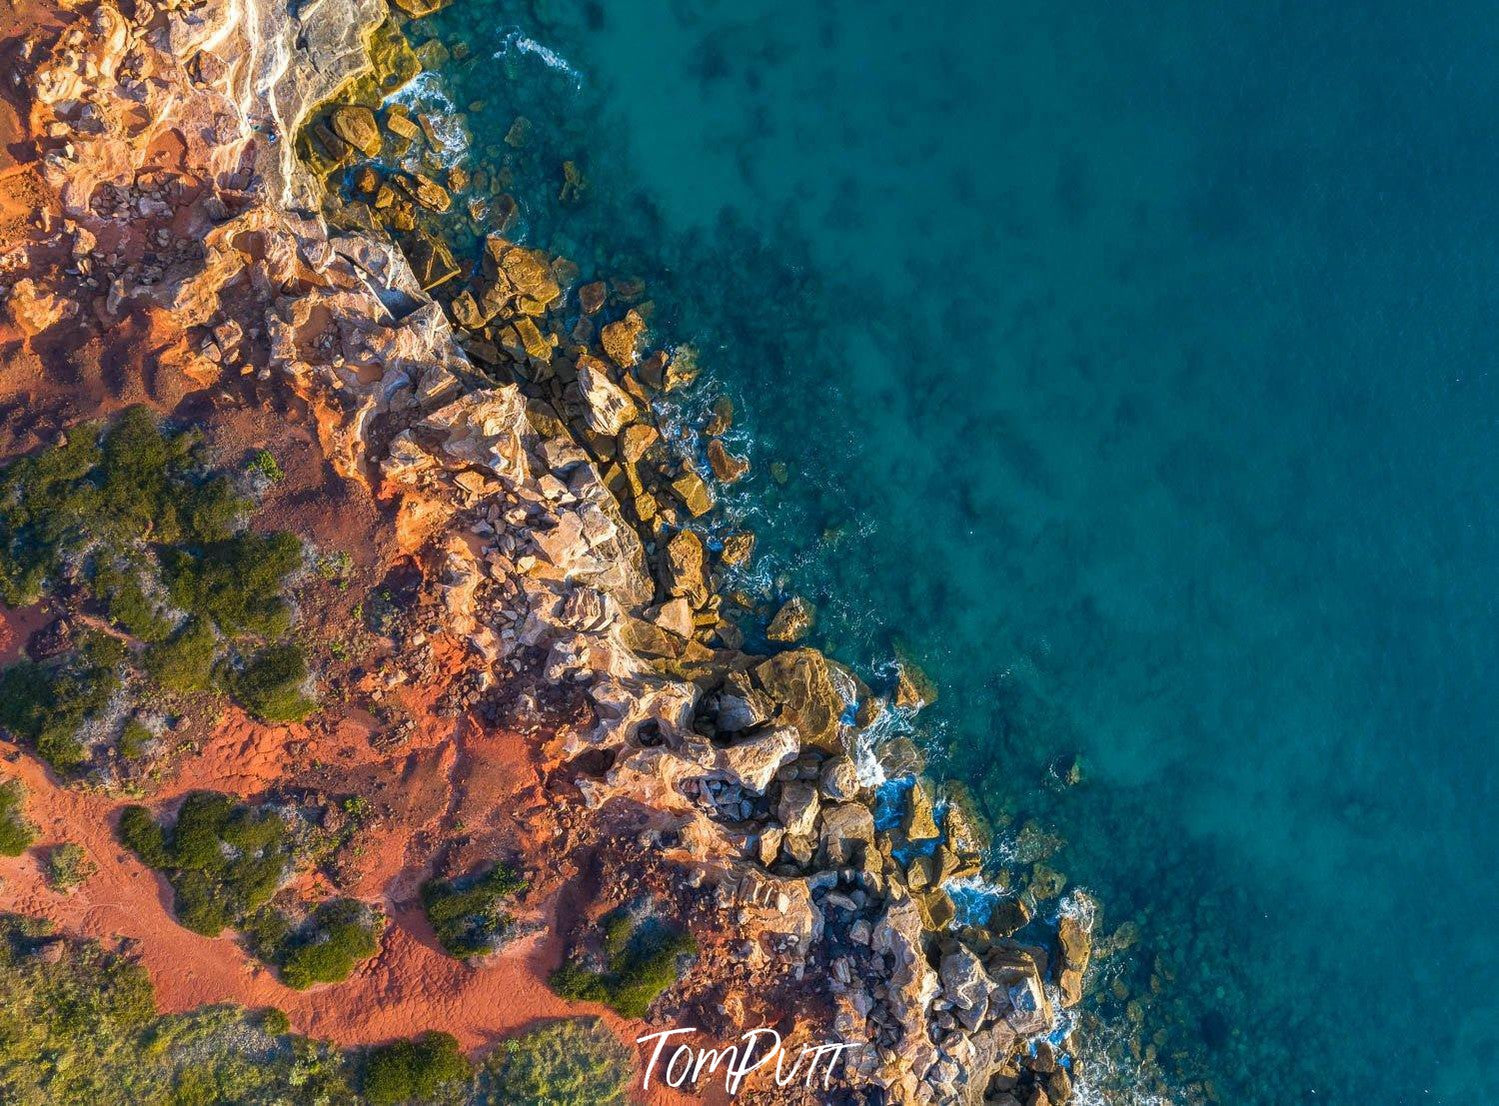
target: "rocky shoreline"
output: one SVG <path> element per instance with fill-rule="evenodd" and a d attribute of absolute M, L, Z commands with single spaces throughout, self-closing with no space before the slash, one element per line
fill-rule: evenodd
<path fill-rule="evenodd" d="M 559 852 L 571 858 L 594 899 L 559 929 L 574 954 L 588 956 L 585 920 L 643 902 L 697 939 L 698 960 L 652 1010 L 650 1025 L 692 1024 L 724 1041 L 762 1023 L 793 1027 L 787 1038 L 863 1045 L 841 1074 L 840 1101 L 1058 1106 L 1073 1098 L 1060 1010 L 1078 1004 L 1092 949 L 1087 923 L 1066 916 L 1050 949 L 1014 941 L 1029 911 L 1006 902 L 975 926 L 943 886 L 979 872 L 987 843 L 981 825 L 923 780 L 882 792 L 899 803 L 887 818 L 876 804 L 881 775 L 856 759 L 860 734 L 893 704 L 818 650 L 799 645 L 815 614 L 794 600 L 774 616 L 767 636 L 784 651 L 751 655 L 726 609 L 725 571 L 752 556 L 752 535 L 706 540 L 695 522 L 712 512 L 715 483 L 737 480 L 745 464 L 722 443 L 730 413 L 708 437 L 704 468 L 669 445 L 656 420 L 661 397 L 696 374 L 689 350 L 651 349 L 647 292 L 625 280 L 580 282 L 576 265 L 490 233 L 478 264 L 469 267 L 436 230 L 454 202 L 446 184 L 417 168 L 392 168 L 410 148 L 431 142 L 430 122 L 384 100 L 390 84 L 415 73 L 381 0 L 320 0 L 291 9 L 261 0 L 116 4 L 82 4 L 29 38 L 12 71 L 28 86 L 41 172 L 62 207 L 7 257 L 1 279 L 11 322 L 31 337 L 83 316 L 107 328 L 133 318 L 163 318 L 185 333 L 188 352 L 154 371 L 247 404 L 294 398 L 310 416 L 331 469 L 378 501 L 434 603 L 406 640 L 440 629 L 464 643 L 449 689 L 457 709 L 531 738 L 551 769 Z M 920 706 L 920 675 L 910 670 L 890 698 Z M 745 1101 L 797 1101 L 750 1085 Z"/>

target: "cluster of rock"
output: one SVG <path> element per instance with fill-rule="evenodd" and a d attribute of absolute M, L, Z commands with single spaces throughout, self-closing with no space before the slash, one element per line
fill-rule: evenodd
<path fill-rule="evenodd" d="M 362 482 L 394 508 L 398 539 L 439 581 L 447 628 L 469 643 L 484 686 L 568 688 L 588 711 L 556 736 L 589 806 L 638 805 L 667 827 L 658 857 L 716 888 L 748 946 L 807 979 L 809 1003 L 833 995 L 835 1032 L 863 1048 L 847 1081 L 870 1101 L 1047 1104 L 1069 1099 L 1068 1077 L 1045 1039 L 1055 1029 L 1056 1003 L 1076 1003 L 1089 953 L 1086 926 L 1063 924 L 1056 1001 L 1047 995 L 1053 957 L 1012 940 L 1013 912 L 982 928 L 963 926 L 945 883 L 979 872 L 982 834 L 957 804 L 940 811 L 927 784 L 911 786 L 895 823 L 876 824 L 871 774 L 855 761 L 858 734 L 890 706 L 841 666 L 809 647 L 751 656 L 723 608 L 722 573 L 751 555 L 750 534 L 708 544 L 692 524 L 714 506 L 713 483 L 737 480 L 746 466 L 721 441 L 732 412 L 716 410 L 703 470 L 668 447 L 652 417 L 656 397 L 696 374 L 690 351 L 647 350 L 649 306 L 634 281 L 579 283 L 576 267 L 492 233 L 471 273 L 416 218 L 450 206 L 450 188 L 415 170 L 355 177 L 370 228 L 332 232 L 313 206 L 324 199 L 317 181 L 291 158 L 295 137 L 322 104 L 368 66 L 363 44 L 387 16 L 376 0 L 327 0 L 294 17 L 278 6 L 220 1 L 137 8 L 133 21 L 103 0 L 52 44 L 35 45 L 33 126 L 69 220 L 37 249 L 97 258 L 89 242 L 133 238 L 118 263 L 57 269 L 54 284 L 8 282 L 9 310 L 37 333 L 75 313 L 163 309 L 192 330 L 194 354 L 181 369 L 220 382 L 244 377 L 298 396 L 315 418 L 325 454 L 345 479 Z M 401 111 L 350 104 L 324 107 L 311 139 L 333 165 L 421 140 L 423 124 Z M 771 621 L 769 640 L 789 645 L 806 635 L 814 611 L 793 600 Z M 147 164 L 169 130 L 182 136 L 180 165 Z M 907 678 L 896 694 L 905 706 L 920 704 L 920 683 Z"/>

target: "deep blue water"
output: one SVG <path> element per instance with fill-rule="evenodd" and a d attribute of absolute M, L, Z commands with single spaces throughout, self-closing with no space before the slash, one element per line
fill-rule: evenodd
<path fill-rule="evenodd" d="M 820 643 L 867 674 L 881 671 L 901 638 L 942 689 L 918 727 L 939 771 L 974 786 L 1011 853 L 1051 834 L 1066 844 L 1049 862 L 1103 902 L 1102 933 L 1133 922 L 1139 942 L 1101 965 L 1083 1037 L 1095 1093 L 1125 1103 L 1165 1086 L 1173 1102 L 1196 1101 L 1204 1078 L 1227 1103 L 1474 1104 L 1499 1101 L 1495 726 L 1499 705 L 1499 444 L 1494 342 L 1499 249 L 1499 21 L 1478 4 L 901 4 L 886 0 L 616 0 L 594 4 L 461 0 L 430 26 L 472 53 L 439 69 L 436 83 L 466 115 L 476 153 L 506 158 L 528 238 L 603 272 L 646 276 L 664 337 L 697 342 L 707 377 L 690 404 L 727 390 L 756 471 L 728 504 L 759 531 L 764 583 L 818 603 Z M 572 158 L 591 181 L 581 204 L 557 203 L 561 161 Z M 518 111 L 535 124 L 522 150 L 498 144 Z M 1083 783 L 1059 780 L 1079 756 Z"/>

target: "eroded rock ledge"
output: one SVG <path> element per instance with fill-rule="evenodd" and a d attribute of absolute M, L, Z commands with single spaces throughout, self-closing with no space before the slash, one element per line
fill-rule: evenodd
<path fill-rule="evenodd" d="M 876 825 L 869 776 L 852 759 L 859 731 L 888 706 L 847 671 L 808 647 L 764 657 L 743 654 L 719 615 L 718 570 L 745 548 L 711 552 L 690 525 L 707 507 L 710 485 L 692 469 L 650 487 L 650 393 L 672 382 L 672 356 L 640 353 L 649 335 L 633 310 L 595 330 L 566 322 L 599 311 L 604 292 L 572 288 L 558 260 L 494 237 L 483 281 L 448 300 L 462 336 L 405 254 L 381 233 L 329 229 L 321 184 L 296 159 L 297 136 L 308 116 L 367 68 L 367 37 L 389 15 L 380 0 L 319 0 L 290 7 L 266 0 L 116 4 L 102 0 L 41 21 L 13 60 L 27 94 L 40 183 L 58 196 L 57 210 L 8 242 L 1 275 L 9 326 L 28 340 L 45 340 L 82 319 L 161 344 L 147 387 L 154 395 L 213 389 L 228 403 L 294 398 L 313 416 L 324 454 L 340 478 L 364 486 L 388 507 L 398 542 L 441 596 L 443 624 L 469 651 L 453 681 L 465 706 L 490 723 L 532 735 L 552 767 L 563 849 L 614 904 L 650 892 L 700 938 L 701 960 L 663 1001 L 660 1013 L 729 1038 L 762 1022 L 795 1023 L 795 1038 L 865 1044 L 842 1078 L 851 1101 L 1060 1104 L 1072 1095 L 1051 1043 L 1059 1004 L 1076 1004 L 1090 951 L 1086 926 L 1067 924 L 1057 955 L 1007 939 L 1014 926 L 960 926 L 943 882 L 977 872 L 983 843 L 955 805 L 938 822 L 923 784 L 911 790 L 900 825 Z M 362 118 L 336 121 L 334 135 L 352 146 L 371 140 Z M 794 642 L 812 613 L 786 611 L 773 637 Z M 719 480 L 738 478 L 737 458 L 709 458 Z"/>

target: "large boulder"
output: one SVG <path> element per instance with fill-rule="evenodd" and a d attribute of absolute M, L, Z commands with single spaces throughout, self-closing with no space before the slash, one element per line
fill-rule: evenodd
<path fill-rule="evenodd" d="M 777 819 L 785 828 L 788 835 L 796 837 L 810 837 L 815 830 L 819 806 L 818 791 L 813 784 L 802 781 L 784 783 L 777 809 Z"/>
<path fill-rule="evenodd" d="M 706 550 L 701 536 L 690 530 L 681 530 L 668 541 L 662 565 L 663 584 L 670 595 L 686 597 L 695 608 L 705 605 L 708 598 L 706 571 Z"/>
<path fill-rule="evenodd" d="M 376 157 L 381 151 L 382 137 L 373 111 L 366 106 L 349 104 L 335 108 L 330 120 L 333 131 L 343 140 L 367 157 Z"/>
<path fill-rule="evenodd" d="M 757 792 L 764 792 L 774 779 L 781 766 L 795 759 L 798 751 L 798 741 L 796 732 L 788 728 L 778 728 L 755 733 L 720 750 L 720 759 L 725 768 L 739 778 L 744 787 Z"/>
<path fill-rule="evenodd" d="M 797 642 L 806 637 L 812 626 L 815 614 L 812 604 L 800 597 L 794 597 L 782 605 L 767 627 L 766 636 L 772 641 L 789 644 Z"/>
<path fill-rule="evenodd" d="M 578 386 L 582 401 L 583 419 L 590 429 L 600 434 L 613 436 L 638 417 L 638 410 L 633 400 L 611 380 L 603 362 L 586 354 L 578 358 L 576 369 Z"/>
<path fill-rule="evenodd" d="M 984 970 L 982 962 L 976 954 L 965 945 L 958 943 L 940 959 L 939 972 L 943 988 L 944 997 L 957 1008 L 965 1011 L 977 1008 L 986 1008 L 993 983 Z"/>
<path fill-rule="evenodd" d="M 873 814 L 866 804 L 855 802 L 843 802 L 823 805 L 819 849 L 819 862 L 830 867 L 878 866 L 880 858 L 876 843 Z"/>
<path fill-rule="evenodd" d="M 794 726 L 800 733 L 804 744 L 832 753 L 845 753 L 842 717 L 846 704 L 834 685 L 828 660 L 815 650 L 804 648 L 779 654 L 764 661 L 754 669 L 755 680 L 776 705 L 775 721 Z"/>

